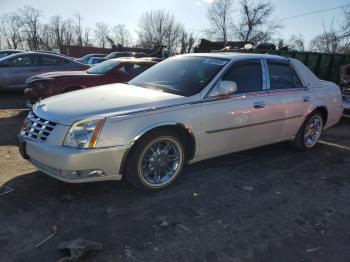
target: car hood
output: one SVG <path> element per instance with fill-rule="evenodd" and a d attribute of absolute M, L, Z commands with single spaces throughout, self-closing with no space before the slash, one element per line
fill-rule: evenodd
<path fill-rule="evenodd" d="M 47 98 L 37 103 L 33 106 L 33 110 L 39 117 L 65 125 L 70 125 L 77 121 L 94 116 L 124 115 L 146 110 L 151 110 L 155 108 L 174 105 L 184 103 L 189 98 L 164 92 L 125 84 L 110 84 L 82 90 L 75 91 Z"/>
<path fill-rule="evenodd" d="M 92 74 L 89 74 L 85 71 L 59 71 L 57 72 L 50 72 L 37 75 L 31 78 L 32 79 L 42 79 L 49 78 L 47 79 L 61 77 L 78 76 L 88 76 Z"/>

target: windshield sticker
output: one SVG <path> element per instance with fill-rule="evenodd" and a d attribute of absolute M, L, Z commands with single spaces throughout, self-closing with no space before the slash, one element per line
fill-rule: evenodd
<path fill-rule="evenodd" d="M 215 59 L 211 59 L 207 58 L 209 59 L 205 59 L 203 63 L 208 64 L 210 64 L 222 66 L 226 64 L 227 62 L 227 61 Z"/>

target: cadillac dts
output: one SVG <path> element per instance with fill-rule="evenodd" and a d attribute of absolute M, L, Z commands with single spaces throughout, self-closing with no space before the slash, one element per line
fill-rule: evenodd
<path fill-rule="evenodd" d="M 308 150 L 314 147 L 320 138 L 322 131 L 334 125 L 340 120 L 343 111 L 341 91 L 336 84 L 319 80 L 311 71 L 298 60 L 269 55 L 230 53 L 185 54 L 168 59 L 154 66 L 127 83 L 121 84 L 113 84 L 81 90 L 48 98 L 36 103 L 27 117 L 18 137 L 20 154 L 43 172 L 62 181 L 74 183 L 125 179 L 138 188 L 148 190 L 157 190 L 167 187 L 175 181 L 183 169 L 184 165 L 226 154 L 283 141 L 290 141 L 293 146 L 301 150 Z"/>

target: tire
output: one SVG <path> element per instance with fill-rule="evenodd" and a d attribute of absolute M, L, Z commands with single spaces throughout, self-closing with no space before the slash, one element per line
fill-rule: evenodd
<path fill-rule="evenodd" d="M 309 115 L 307 119 L 306 119 L 292 142 L 292 146 L 295 148 L 303 151 L 311 149 L 316 146 L 316 145 L 320 138 L 322 134 L 324 123 L 324 121 L 322 115 L 317 110 Z M 309 135 L 306 133 L 309 132 Z"/>
<path fill-rule="evenodd" d="M 131 150 L 126 163 L 126 180 L 138 189 L 145 191 L 157 191 L 165 188 L 172 184 L 181 173 L 186 162 L 186 150 L 182 138 L 175 132 L 171 130 L 161 129 L 162 130 L 157 130 L 147 135 L 137 142 Z M 170 168 L 167 172 L 166 170 Z"/>

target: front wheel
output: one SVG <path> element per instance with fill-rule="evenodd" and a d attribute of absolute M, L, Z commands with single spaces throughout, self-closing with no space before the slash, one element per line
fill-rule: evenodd
<path fill-rule="evenodd" d="M 126 178 L 131 184 L 140 189 L 149 191 L 153 191 L 165 188 L 174 182 L 181 172 L 183 168 L 186 159 L 184 146 L 181 137 L 174 132 L 165 130 L 158 130 L 148 135 L 135 145 L 135 147 L 132 151 L 127 163 L 127 171 Z"/>
<path fill-rule="evenodd" d="M 316 145 L 320 138 L 322 133 L 324 122 L 323 124 L 323 119 L 322 115 L 318 112 L 314 112 L 308 117 L 298 132 L 294 140 L 293 139 L 292 145 L 298 149 L 305 150 L 313 148 Z"/>

